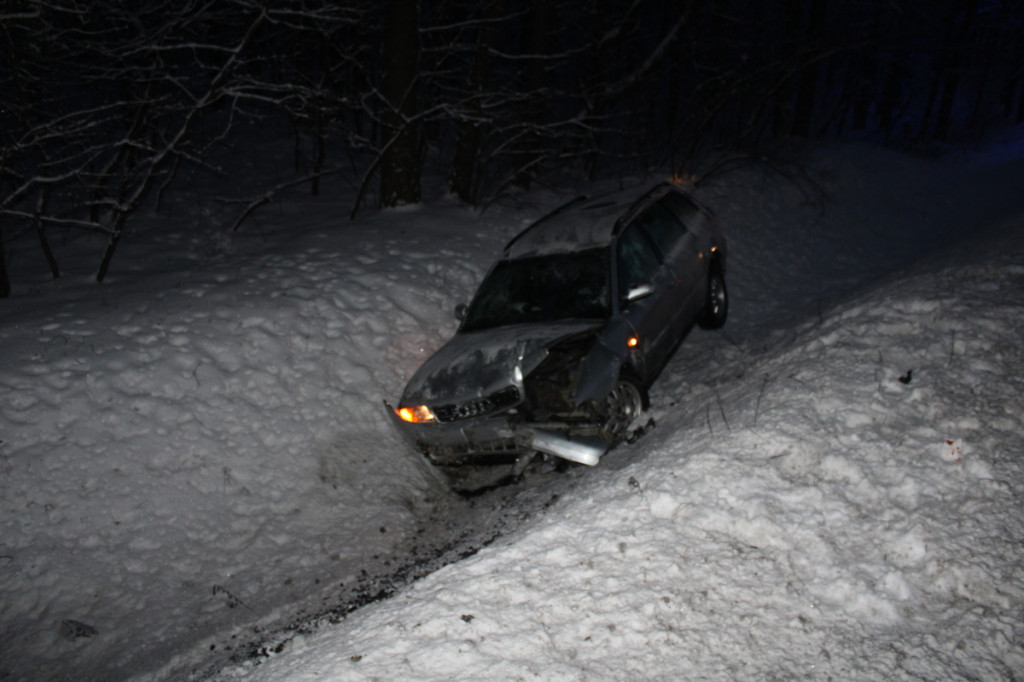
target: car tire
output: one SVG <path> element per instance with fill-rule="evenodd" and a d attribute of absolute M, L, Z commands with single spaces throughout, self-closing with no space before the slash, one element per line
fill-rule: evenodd
<path fill-rule="evenodd" d="M 602 421 L 599 433 L 604 440 L 615 443 L 628 439 L 639 424 L 644 409 L 648 404 L 646 389 L 633 375 L 623 373 L 603 401 L 600 412 Z"/>
<path fill-rule="evenodd" d="M 707 298 L 697 320 L 698 325 L 704 329 L 719 329 L 725 324 L 728 313 L 728 294 L 724 277 L 720 268 L 714 267 L 709 276 Z"/>

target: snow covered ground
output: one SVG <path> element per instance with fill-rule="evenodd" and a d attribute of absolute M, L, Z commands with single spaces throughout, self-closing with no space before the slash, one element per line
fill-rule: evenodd
<path fill-rule="evenodd" d="M 149 217 L 150 229 L 122 246 L 107 284 L 90 283 L 101 246 L 74 239 L 57 246 L 67 274 L 55 283 L 27 273 L 46 269 L 29 241 L 14 249 L 16 296 L 0 305 L 0 679 L 401 679 L 956 678 L 1007 679 L 1024 674 L 1024 351 L 1024 147 L 1015 137 L 981 150 L 959 151 L 935 162 L 851 143 L 792 151 L 801 165 L 746 164 L 700 189 L 730 235 L 731 317 L 722 332 L 693 331 L 651 392 L 656 429 L 593 467 L 546 475 L 472 501 L 454 497 L 390 430 L 380 400 L 397 397 L 408 375 L 455 329 L 453 314 L 508 238 L 565 197 L 538 191 L 478 215 L 444 199 L 348 221 L 349 196 L 270 207 L 233 235 L 210 229 L 224 218 L 199 190 Z M 480 548 L 383 600 L 377 592 Z M 352 601 L 373 603 L 342 618 Z"/>

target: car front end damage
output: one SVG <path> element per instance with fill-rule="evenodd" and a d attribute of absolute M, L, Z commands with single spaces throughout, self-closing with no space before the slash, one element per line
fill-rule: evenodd
<path fill-rule="evenodd" d="M 594 436 L 584 435 L 581 430 L 575 434 L 560 423 L 540 424 L 521 421 L 516 411 L 459 422 L 434 422 L 426 424 L 411 424 L 399 417 L 400 410 L 389 407 L 388 411 L 397 429 L 411 445 L 435 465 L 443 467 L 515 465 L 539 452 L 582 464 L 595 465 L 610 447 L 608 442 Z"/>
<path fill-rule="evenodd" d="M 408 391 L 396 408 L 387 407 L 393 423 L 407 441 L 433 464 L 449 472 L 461 467 L 506 467 L 513 476 L 521 472 L 538 453 L 585 465 L 596 465 L 612 443 L 601 435 L 597 402 L 588 398 L 615 380 L 605 375 L 619 364 L 607 362 L 593 323 L 560 328 L 553 334 L 549 326 L 538 339 L 539 328 L 501 332 L 506 350 L 464 355 L 458 351 L 459 341 L 443 353 L 444 361 L 436 370 L 429 367 L 409 385 L 430 389 Z M 489 387 L 467 391 L 465 376 L 489 376 Z M 458 394 L 460 387 L 465 398 L 447 401 L 440 396 Z M 591 359 L 596 354 L 601 360 L 602 371 L 597 372 Z M 478 337 L 471 346 L 479 348 Z M 463 371 L 473 365 L 473 372 Z"/>
<path fill-rule="evenodd" d="M 396 428 L 409 443 L 446 476 L 456 489 L 477 490 L 520 476 L 535 460 L 538 455 L 594 466 L 611 446 L 608 442 L 594 437 L 572 436 L 566 432 L 522 421 L 520 407 L 512 407 L 503 412 L 471 418 L 458 418 L 447 422 L 436 419 L 423 423 L 410 423 L 401 416 L 401 408 L 395 409 L 388 405 L 388 411 Z"/>

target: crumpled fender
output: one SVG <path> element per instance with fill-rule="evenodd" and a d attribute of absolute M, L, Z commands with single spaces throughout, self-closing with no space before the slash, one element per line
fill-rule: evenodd
<path fill-rule="evenodd" d="M 580 405 L 590 400 L 601 400 L 611 391 L 618 379 L 623 363 L 626 351 L 626 340 L 631 332 L 631 327 L 625 320 L 621 320 L 615 327 L 607 329 L 598 340 L 583 362 L 580 379 L 575 398 L 575 404 Z M 610 347 L 609 342 L 617 347 Z"/>

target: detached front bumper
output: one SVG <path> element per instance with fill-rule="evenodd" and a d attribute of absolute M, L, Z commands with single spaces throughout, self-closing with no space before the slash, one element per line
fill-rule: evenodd
<path fill-rule="evenodd" d="M 410 423 L 402 420 L 391 406 L 384 402 L 396 430 L 415 448 L 434 464 L 445 467 L 503 465 L 514 464 L 530 453 L 541 452 L 574 462 L 594 466 L 607 451 L 610 445 L 603 440 L 587 437 L 571 437 L 561 431 L 540 428 L 526 424 L 511 424 L 506 415 L 495 415 L 476 419 L 451 422 Z"/>

